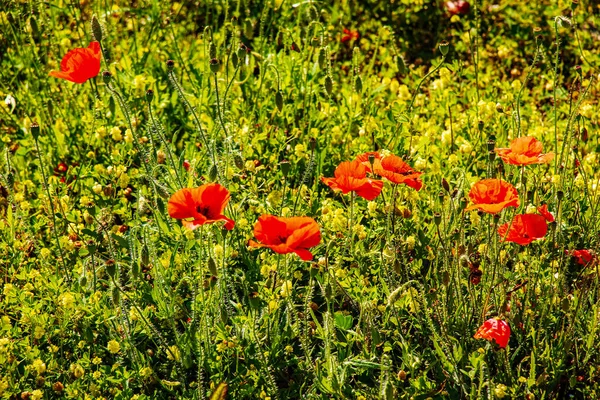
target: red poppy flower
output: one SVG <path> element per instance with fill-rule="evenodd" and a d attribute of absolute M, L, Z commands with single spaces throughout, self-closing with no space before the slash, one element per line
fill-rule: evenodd
<path fill-rule="evenodd" d="M 344 35 L 342 37 L 341 41 L 344 43 L 351 40 L 358 40 L 360 36 L 361 35 L 357 32 L 359 31 L 352 31 L 346 28 L 344 28 L 343 31 Z"/>
<path fill-rule="evenodd" d="M 524 165 L 549 163 L 554 158 L 554 153 L 542 154 L 543 144 L 533 137 L 521 137 L 513 140 L 511 143 L 509 148 L 499 148 L 495 149 L 496 153 L 501 157 L 503 161 L 509 164 L 522 166 Z"/>
<path fill-rule="evenodd" d="M 554 216 L 548 211 L 548 208 L 545 204 L 537 208 L 538 213 L 542 215 L 548 222 L 554 222 L 555 220 Z"/>
<path fill-rule="evenodd" d="M 477 209 L 487 213 L 494 214 L 498 213 L 507 207 L 518 207 L 519 203 L 518 194 L 516 188 L 509 183 L 498 179 L 485 179 L 476 183 L 470 190 L 469 197 L 473 204 L 465 209 L 467 211 Z"/>
<path fill-rule="evenodd" d="M 186 188 L 179 190 L 172 195 L 168 203 L 168 212 L 171 217 L 177 219 L 182 219 L 182 224 L 192 230 L 202 225 L 219 221 L 225 221 L 225 228 L 230 231 L 234 226 L 235 222 L 222 214 L 230 198 L 229 191 L 218 183 L 210 183 L 194 188 Z"/>
<path fill-rule="evenodd" d="M 511 223 L 506 223 L 498 227 L 498 234 L 502 237 L 504 241 L 517 243 L 521 245 L 526 245 L 545 236 L 547 232 L 547 224 L 545 216 L 534 214 L 518 214 L 520 215 L 515 215 Z"/>
<path fill-rule="evenodd" d="M 477 331 L 474 336 L 475 339 L 483 339 L 487 340 L 491 342 L 496 342 L 500 348 L 504 348 L 507 346 L 510 336 L 511 331 L 508 323 L 502 320 L 496 318 L 492 318 L 487 320 L 481 325 Z"/>
<path fill-rule="evenodd" d="M 334 172 L 334 178 L 329 178 L 321 177 L 321 181 L 330 187 L 335 190 L 340 190 L 345 194 L 354 191 L 358 195 L 368 200 L 373 200 L 380 194 L 383 187 L 383 181 L 371 179 L 366 177 L 367 171 L 367 167 L 357 160 L 349 162 L 341 162 Z"/>
<path fill-rule="evenodd" d="M 459 1 L 448 1 L 444 4 L 447 10 L 450 15 L 467 15 L 470 10 L 470 5 L 467 1 L 461 0 L 457 0 Z"/>
<path fill-rule="evenodd" d="M 582 249 L 584 250 L 579 250 L 565 251 L 566 253 L 571 255 L 572 256 L 577 258 L 577 263 L 581 265 L 587 265 L 593 261 L 595 261 L 596 258 L 592 250 Z"/>
<path fill-rule="evenodd" d="M 423 173 L 414 170 L 398 156 L 394 155 L 386 156 L 382 158 L 377 152 L 370 152 L 357 156 L 357 160 L 361 162 L 370 172 L 371 166 L 369 159 L 369 156 L 374 156 L 373 165 L 373 172 L 378 175 L 387 179 L 396 184 L 405 184 L 413 188 L 417 191 L 421 189 L 423 185 L 419 177 Z"/>
<path fill-rule="evenodd" d="M 70 51 L 63 57 L 60 67 L 62 71 L 51 71 L 48 75 L 58 78 L 64 79 L 76 83 L 84 83 L 89 79 L 97 76 L 100 70 L 101 54 L 100 42 L 92 41 L 87 48 L 77 48 Z"/>
<path fill-rule="evenodd" d="M 315 220 L 309 217 L 278 217 L 271 215 L 262 215 L 258 220 L 254 226 L 254 235 L 260 243 L 251 240 L 249 243 L 251 247 L 267 247 L 280 254 L 296 253 L 303 260 L 307 261 L 312 260 L 313 256 L 308 249 L 318 245 L 321 240 L 321 235 L 319 226 Z"/>

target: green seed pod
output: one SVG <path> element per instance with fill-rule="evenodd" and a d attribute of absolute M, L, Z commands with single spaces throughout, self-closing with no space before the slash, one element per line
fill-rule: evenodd
<path fill-rule="evenodd" d="M 237 154 L 235 155 L 234 156 L 234 163 L 237 168 L 241 170 L 242 169 L 244 168 L 244 162 L 241 156 Z"/>
<path fill-rule="evenodd" d="M 217 58 L 212 58 L 209 62 L 211 71 L 216 74 L 218 71 L 219 73 L 221 63 L 220 60 L 216 59 Z"/>
<path fill-rule="evenodd" d="M 95 40 L 99 42 L 101 42 L 103 38 L 103 35 L 102 28 L 96 15 L 95 14 L 92 18 L 91 24 L 92 34 Z"/>
<path fill-rule="evenodd" d="M 40 128 L 38 123 L 37 122 L 33 122 L 30 127 L 31 133 L 35 140 L 37 141 L 39 137 L 40 133 Z"/>
<path fill-rule="evenodd" d="M 79 280 L 79 284 L 80 288 L 86 287 L 87 285 L 87 277 L 85 276 L 81 276 Z"/>
<path fill-rule="evenodd" d="M 276 105 L 280 112 L 283 110 L 284 102 L 283 96 L 281 92 L 282 91 L 277 91 L 275 97 L 275 101 Z"/>
<path fill-rule="evenodd" d="M 218 275 L 217 267 L 216 263 L 212 257 L 209 257 L 208 262 L 208 267 L 211 274 L 211 275 L 216 276 Z"/>
<path fill-rule="evenodd" d="M 406 73 L 407 70 L 406 65 L 402 56 L 398 55 L 396 57 L 396 64 L 398 71 L 398 73 L 402 75 Z"/>
<path fill-rule="evenodd" d="M 209 171 L 208 178 L 211 182 L 216 180 L 218 174 L 218 170 L 216 164 L 213 164 L 210 169 Z"/>
<path fill-rule="evenodd" d="M 210 59 L 214 59 L 217 57 L 217 53 L 216 48 L 213 42 L 210 42 L 209 45 L 209 57 Z"/>
<path fill-rule="evenodd" d="M 290 161 L 284 160 L 280 162 L 280 164 L 281 170 L 284 177 L 287 177 L 290 171 L 291 167 Z"/>
<path fill-rule="evenodd" d="M 333 87 L 333 82 L 331 77 L 329 76 L 327 76 L 324 83 L 325 89 L 328 95 L 330 96 L 332 95 Z"/>
<path fill-rule="evenodd" d="M 106 261 L 105 266 L 106 271 L 109 275 L 110 277 L 114 278 L 116 274 L 116 264 L 114 260 L 110 259 Z"/>
<path fill-rule="evenodd" d="M 446 56 L 448 52 L 449 48 L 449 44 L 448 42 L 444 40 L 445 41 L 440 42 L 439 46 L 438 46 L 442 56 Z"/>
<path fill-rule="evenodd" d="M 362 83 L 362 79 L 360 76 L 356 76 L 355 79 L 355 91 L 358 93 L 362 93 L 363 86 Z"/>
<path fill-rule="evenodd" d="M 120 292 L 118 288 L 117 287 L 113 287 L 112 292 L 112 298 L 113 304 L 118 305 L 120 301 Z"/>
<path fill-rule="evenodd" d="M 319 67 L 322 69 L 326 69 L 327 67 L 327 62 L 326 64 L 327 59 L 327 55 L 326 48 L 323 47 L 319 49 L 318 60 Z"/>

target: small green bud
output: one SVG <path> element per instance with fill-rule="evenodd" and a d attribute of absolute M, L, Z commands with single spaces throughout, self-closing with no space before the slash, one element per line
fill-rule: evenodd
<path fill-rule="evenodd" d="M 319 67 L 322 69 L 326 69 L 327 68 L 327 64 L 326 62 L 327 56 L 326 49 L 323 47 L 319 49 L 318 60 Z"/>
<path fill-rule="evenodd" d="M 92 35 L 96 41 L 101 42 L 103 38 L 103 35 L 102 28 L 96 15 L 93 15 L 91 23 Z"/>
<path fill-rule="evenodd" d="M 333 82 L 331 77 L 330 76 L 326 76 L 324 84 L 325 89 L 328 95 L 330 96 L 332 95 L 333 87 Z"/>
<path fill-rule="evenodd" d="M 402 56 L 401 55 L 397 55 L 396 58 L 396 64 L 398 71 L 399 74 L 403 75 L 406 73 L 407 69 L 406 65 Z"/>
<path fill-rule="evenodd" d="M 437 225 L 435 226 L 439 226 L 441 222 L 441 214 L 436 212 L 434 215 L 434 223 Z"/>
<path fill-rule="evenodd" d="M 102 76 L 104 83 L 108 85 L 111 82 L 112 78 L 112 74 L 108 71 L 104 71 L 102 74 Z"/>
<path fill-rule="evenodd" d="M 210 42 L 209 45 L 209 55 L 210 59 L 214 59 L 217 57 L 217 53 L 216 48 L 213 42 Z"/>
<path fill-rule="evenodd" d="M 150 90 L 147 90 L 145 97 L 148 102 L 151 102 L 153 98 L 154 94 L 153 90 L 149 89 Z"/>
<path fill-rule="evenodd" d="M 363 86 L 362 83 L 362 79 L 361 77 L 357 75 L 355 78 L 355 91 L 358 93 L 362 93 Z"/>
<path fill-rule="evenodd" d="M 281 91 L 277 91 L 275 97 L 275 102 L 279 112 L 282 112 L 284 104 L 284 100 Z"/>
<path fill-rule="evenodd" d="M 105 263 L 105 267 L 106 271 L 110 277 L 114 278 L 116 274 L 116 264 L 114 260 L 112 259 L 108 259 Z"/>
<path fill-rule="evenodd" d="M 241 170 L 242 169 L 244 168 L 244 162 L 241 156 L 237 154 L 235 155 L 234 156 L 234 163 L 237 168 Z"/>
<path fill-rule="evenodd" d="M 317 37 L 313 37 L 311 40 L 311 46 L 315 47 L 319 47 L 321 44 L 321 42 L 319 38 Z"/>
<path fill-rule="evenodd" d="M 231 57 L 231 61 L 234 68 L 238 68 L 237 67 L 239 63 L 239 59 L 237 53 L 232 53 Z"/>
<path fill-rule="evenodd" d="M 216 263 L 212 257 L 209 257 L 208 262 L 208 267 L 211 274 L 211 275 L 216 276 L 218 275 L 217 267 Z"/>
<path fill-rule="evenodd" d="M 218 170 L 216 164 L 213 164 L 210 169 L 209 172 L 208 177 L 209 181 L 211 181 L 212 182 L 216 180 L 218 174 Z"/>
<path fill-rule="evenodd" d="M 114 286 L 112 290 L 112 298 L 113 304 L 118 305 L 120 301 L 120 292 L 118 288 L 118 287 Z"/>
<path fill-rule="evenodd" d="M 248 47 L 245 44 L 241 43 L 240 44 L 237 51 L 237 55 L 240 61 L 242 62 L 244 61 L 246 56 L 249 51 Z"/>

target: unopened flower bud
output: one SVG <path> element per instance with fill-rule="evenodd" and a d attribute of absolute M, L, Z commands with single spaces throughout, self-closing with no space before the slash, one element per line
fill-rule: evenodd
<path fill-rule="evenodd" d="M 102 30 L 102 28 L 96 16 L 97 15 L 93 15 L 91 23 L 92 34 L 94 38 L 96 41 L 101 42 L 103 37 Z"/>
<path fill-rule="evenodd" d="M 151 102 L 153 98 L 154 94 L 153 90 L 149 89 L 150 90 L 147 90 L 145 97 L 148 102 Z"/>
<path fill-rule="evenodd" d="M 40 130 L 39 125 L 37 122 L 33 122 L 30 127 L 31 133 L 35 140 L 37 141 L 39 137 L 40 133 Z"/>
<path fill-rule="evenodd" d="M 211 71 L 216 74 L 219 71 L 221 62 L 217 59 L 216 58 L 212 58 L 209 62 Z"/>
<path fill-rule="evenodd" d="M 290 171 L 291 167 L 290 161 L 284 160 L 280 162 L 280 166 L 282 173 L 284 177 L 287 177 Z"/>
<path fill-rule="evenodd" d="M 166 65 L 169 70 L 172 70 L 174 68 L 175 62 L 173 60 L 169 59 L 168 61 L 167 59 Z"/>
<path fill-rule="evenodd" d="M 104 71 L 102 74 L 103 80 L 105 84 L 109 84 L 110 83 L 112 78 L 112 74 L 108 71 Z"/>

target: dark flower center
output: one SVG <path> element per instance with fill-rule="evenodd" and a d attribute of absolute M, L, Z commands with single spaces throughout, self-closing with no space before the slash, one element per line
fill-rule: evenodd
<path fill-rule="evenodd" d="M 211 219 L 211 215 L 210 208 L 205 206 L 197 205 L 196 208 L 196 212 L 202 215 L 208 219 Z"/>

